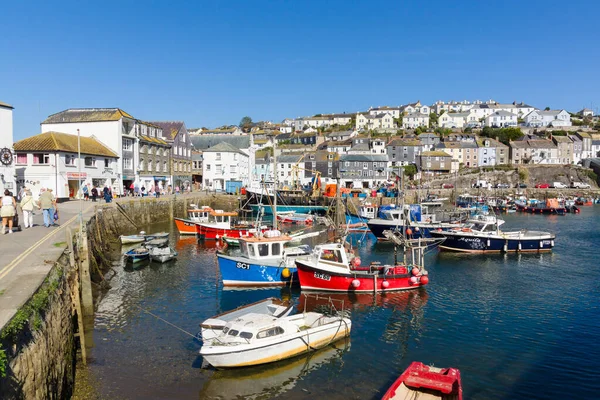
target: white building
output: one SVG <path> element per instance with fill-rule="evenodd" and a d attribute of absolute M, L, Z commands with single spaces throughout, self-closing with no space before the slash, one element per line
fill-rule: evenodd
<path fill-rule="evenodd" d="M 445 128 L 462 128 L 468 126 L 472 126 L 479 123 L 479 119 L 476 114 L 471 111 L 467 112 L 461 113 L 455 113 L 453 112 L 449 113 L 447 112 L 438 117 L 438 126 Z"/>
<path fill-rule="evenodd" d="M 564 127 L 571 126 L 570 114 L 565 110 L 551 110 L 547 111 L 535 110 L 528 114 L 524 117 L 524 121 L 526 126 L 535 127 Z"/>
<path fill-rule="evenodd" d="M 372 116 L 376 116 L 380 114 L 386 113 L 390 114 L 394 118 L 399 118 L 403 111 L 401 106 L 397 107 L 381 106 L 383 107 L 370 108 L 368 113 Z"/>
<path fill-rule="evenodd" d="M 403 128 L 408 129 L 413 129 L 419 127 L 429 127 L 429 114 L 417 113 L 412 113 L 403 117 L 402 124 Z"/>
<path fill-rule="evenodd" d="M 364 129 L 368 130 L 385 129 L 391 129 L 395 128 L 394 119 L 391 114 L 387 113 L 380 114 L 376 115 L 372 115 L 368 113 L 358 113 L 356 119 L 356 129 L 359 130 Z"/>
<path fill-rule="evenodd" d="M 226 189 L 226 183 L 229 181 L 241 181 L 244 186 L 249 185 L 250 176 L 249 178 L 250 159 L 249 155 L 230 144 L 225 142 L 221 142 L 216 145 L 204 150 L 203 151 L 203 188 L 208 189 L 221 191 Z"/>
<path fill-rule="evenodd" d="M 62 199 L 77 197 L 80 185 L 95 185 L 101 192 L 105 185 L 111 186 L 117 177 L 115 172 L 118 161 L 118 155 L 94 137 L 80 137 L 80 148 L 81 158 L 78 157 L 78 136 L 69 134 L 54 132 L 47 132 L 24 139 L 15 143 L 16 160 L 15 164 L 19 185 L 31 189 L 36 198 L 42 188 L 52 188 L 56 197 Z"/>
<path fill-rule="evenodd" d="M 12 151 L 13 147 L 13 117 L 12 115 L 13 107 L 0 101 L 0 194 L 3 194 L 6 189 L 11 190 L 16 196 L 18 187 L 15 184 L 15 176 L 14 159 Z"/>
<path fill-rule="evenodd" d="M 140 130 L 136 119 L 126 112 L 118 108 L 85 108 L 83 109 L 69 109 L 49 116 L 41 125 L 41 132 L 62 132 L 75 135 L 79 134 L 83 137 L 93 137 L 100 138 L 105 145 L 117 154 L 120 159 L 114 170 L 116 179 L 111 186 L 119 193 L 123 193 L 123 186 L 129 187 L 131 183 L 140 181 L 137 169 L 139 162 L 139 141 L 136 133 Z"/>
<path fill-rule="evenodd" d="M 497 111 L 492 114 L 485 117 L 485 126 L 490 127 L 498 128 L 505 127 L 516 127 L 518 123 L 518 119 L 517 115 L 503 110 Z"/>

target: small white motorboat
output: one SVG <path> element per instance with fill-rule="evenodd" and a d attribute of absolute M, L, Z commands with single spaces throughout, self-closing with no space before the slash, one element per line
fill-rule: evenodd
<path fill-rule="evenodd" d="M 159 233 L 149 234 L 145 234 L 145 240 L 148 241 L 155 239 L 162 238 L 167 238 L 169 237 L 169 233 L 167 232 L 157 232 Z"/>
<path fill-rule="evenodd" d="M 214 338 L 221 334 L 227 323 L 236 319 L 243 315 L 250 313 L 268 315 L 276 318 L 280 318 L 289 315 L 293 309 L 293 304 L 289 301 L 284 301 L 275 297 L 271 297 L 254 303 L 248 304 L 212 317 L 206 320 L 201 323 L 201 331 L 202 339 L 206 341 Z"/>
<path fill-rule="evenodd" d="M 129 244 L 140 243 L 145 241 L 145 236 L 143 235 L 122 235 L 119 237 L 122 244 Z"/>
<path fill-rule="evenodd" d="M 173 260 L 178 254 L 176 251 L 168 247 L 151 247 L 149 250 L 149 255 L 151 260 L 163 263 Z"/>
<path fill-rule="evenodd" d="M 306 312 L 299 314 L 278 318 L 264 314 L 248 313 L 227 323 L 220 334 L 211 340 L 206 340 L 199 352 L 208 363 L 217 368 L 225 368 L 249 366 L 269 363 L 293 357 L 314 350 L 325 347 L 338 340 L 349 336 L 351 328 L 351 319 L 340 316 L 327 316 L 323 314 L 314 312 Z"/>
<path fill-rule="evenodd" d="M 143 246 L 147 248 L 153 248 L 157 247 L 162 248 L 167 246 L 170 239 L 166 238 L 157 238 L 144 242 Z"/>

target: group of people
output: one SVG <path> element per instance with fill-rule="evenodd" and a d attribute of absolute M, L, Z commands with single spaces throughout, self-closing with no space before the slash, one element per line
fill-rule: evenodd
<path fill-rule="evenodd" d="M 113 194 L 111 189 L 106 185 L 101 191 L 93 184 L 90 190 L 90 184 L 86 184 L 82 188 L 83 197 L 85 201 L 89 201 L 91 193 L 91 202 L 97 202 L 97 198 L 101 195 L 104 199 L 106 203 L 110 203 L 113 198 Z"/>
<path fill-rule="evenodd" d="M 12 234 L 18 207 L 20 207 L 23 215 L 23 225 L 25 229 L 33 227 L 33 217 L 35 209 L 42 210 L 45 227 L 58 226 L 57 222 L 59 218 L 56 200 L 51 189 L 41 189 L 39 198 L 36 202 L 33 197 L 30 189 L 22 188 L 18 196 L 18 203 L 12 192 L 6 189 L 1 200 L 0 216 L 2 217 L 2 234 L 7 234 L 6 228 L 8 227 L 8 233 Z"/>

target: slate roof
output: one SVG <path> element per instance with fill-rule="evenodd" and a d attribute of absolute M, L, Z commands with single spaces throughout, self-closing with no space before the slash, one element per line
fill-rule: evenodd
<path fill-rule="evenodd" d="M 14 147 L 15 151 L 35 152 L 35 151 L 44 152 L 56 152 L 60 151 L 74 153 L 78 153 L 78 136 L 76 135 L 50 131 L 27 138 L 14 143 Z M 80 136 L 80 149 L 82 154 L 119 158 L 116 153 L 93 137 L 86 137 Z"/>
<path fill-rule="evenodd" d="M 452 156 L 445 152 L 440 150 L 435 150 L 437 151 L 426 151 L 422 153 L 421 152 L 421 156 L 429 156 L 448 157 L 452 157 Z"/>
<path fill-rule="evenodd" d="M 387 147 L 394 146 L 401 146 L 399 147 L 408 146 L 422 146 L 421 142 L 415 139 L 405 138 L 398 138 L 392 140 L 386 145 Z"/>
<path fill-rule="evenodd" d="M 155 144 L 164 145 L 169 145 L 169 143 L 168 143 L 162 139 L 148 136 L 140 135 L 140 140 L 143 141 Z"/>
<path fill-rule="evenodd" d="M 571 143 L 571 139 L 568 138 L 570 137 L 564 136 L 559 136 L 553 135 L 552 138 L 556 143 Z"/>
<path fill-rule="evenodd" d="M 361 154 L 345 154 L 340 157 L 340 162 L 347 161 L 356 161 L 373 162 L 388 161 L 388 155 Z"/>
<path fill-rule="evenodd" d="M 512 148 L 526 148 L 539 149 L 556 148 L 556 145 L 552 141 L 543 139 L 539 139 L 537 140 L 511 141 L 510 144 Z"/>
<path fill-rule="evenodd" d="M 199 161 L 203 160 L 202 152 L 200 151 L 193 151 L 192 154 L 192 158 L 190 158 L 194 161 Z"/>
<path fill-rule="evenodd" d="M 88 122 L 117 121 L 124 117 L 134 119 L 131 115 L 119 108 L 82 108 L 78 109 L 68 109 L 51 115 L 42 122 L 42 124 L 65 123 Z"/>
<path fill-rule="evenodd" d="M 499 110 L 488 116 L 487 118 L 489 118 L 493 116 L 503 116 L 516 117 L 517 115 L 513 113 L 508 112 L 504 110 Z"/>
<path fill-rule="evenodd" d="M 337 132 L 332 132 L 327 134 L 326 136 L 330 138 L 336 137 L 340 136 L 343 137 L 347 136 L 348 137 L 352 135 L 353 131 L 335 131 Z"/>
<path fill-rule="evenodd" d="M 197 136 L 189 136 L 192 144 L 196 150 L 204 150 L 209 148 L 219 143 L 224 142 L 229 144 L 238 149 L 246 149 L 250 147 L 250 136 L 246 135 L 201 135 Z"/>
<path fill-rule="evenodd" d="M 281 154 L 278 156 L 276 161 L 279 163 L 290 163 L 294 164 L 300 161 L 301 161 L 304 156 L 304 153 L 287 153 L 285 154 Z"/>
<path fill-rule="evenodd" d="M 3 107 L 12 109 L 15 108 L 10 105 L 1 101 L 0 102 L 0 107 Z"/>
<path fill-rule="evenodd" d="M 226 152 L 242 154 L 247 156 L 248 155 L 239 149 L 228 143 L 223 141 L 207 149 L 203 150 L 204 153 L 209 152 Z"/>
<path fill-rule="evenodd" d="M 350 151 L 370 151 L 370 148 L 368 143 L 360 143 L 353 146 L 348 150 Z"/>
<path fill-rule="evenodd" d="M 177 135 L 184 127 L 184 122 L 180 121 L 155 121 L 150 123 L 163 129 L 163 137 L 170 140 L 174 140 Z"/>

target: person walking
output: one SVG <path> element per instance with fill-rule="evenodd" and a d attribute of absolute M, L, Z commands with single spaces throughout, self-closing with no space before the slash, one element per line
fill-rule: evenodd
<path fill-rule="evenodd" d="M 0 214 L 2 218 L 2 234 L 5 234 L 5 228 L 8 223 L 9 229 L 8 233 L 13 234 L 12 227 L 13 229 L 13 219 L 15 215 L 16 209 L 16 202 L 14 198 L 8 189 L 6 189 L 3 196 L 1 201 L 1 205 Z"/>
<path fill-rule="evenodd" d="M 40 196 L 38 202 L 39 207 L 42 209 L 44 222 L 44 226 L 48 228 L 52 225 L 53 218 L 53 214 L 51 214 L 51 210 L 54 202 L 54 197 L 50 191 L 42 188 Z"/>
<path fill-rule="evenodd" d="M 35 203 L 30 190 L 26 190 L 21 200 L 20 205 L 21 209 L 23 213 L 24 228 L 26 229 L 32 227 L 33 227 L 33 214 Z"/>
<path fill-rule="evenodd" d="M 92 188 L 91 192 L 92 196 L 92 202 L 97 202 L 98 192 L 98 190 L 95 185 Z"/>
<path fill-rule="evenodd" d="M 48 190 L 52 196 L 53 200 L 52 201 L 52 205 L 50 211 L 51 226 L 60 226 L 56 223 L 58 219 L 58 215 L 57 204 L 56 199 L 53 194 L 53 189 L 48 189 Z"/>
<path fill-rule="evenodd" d="M 105 186 L 103 190 L 103 195 L 106 203 L 110 203 L 112 201 L 112 197 L 110 189 L 109 190 L 108 186 Z"/>
<path fill-rule="evenodd" d="M 84 201 L 88 201 L 89 199 L 89 190 L 88 185 L 84 185 L 82 188 L 83 195 L 84 199 Z"/>

